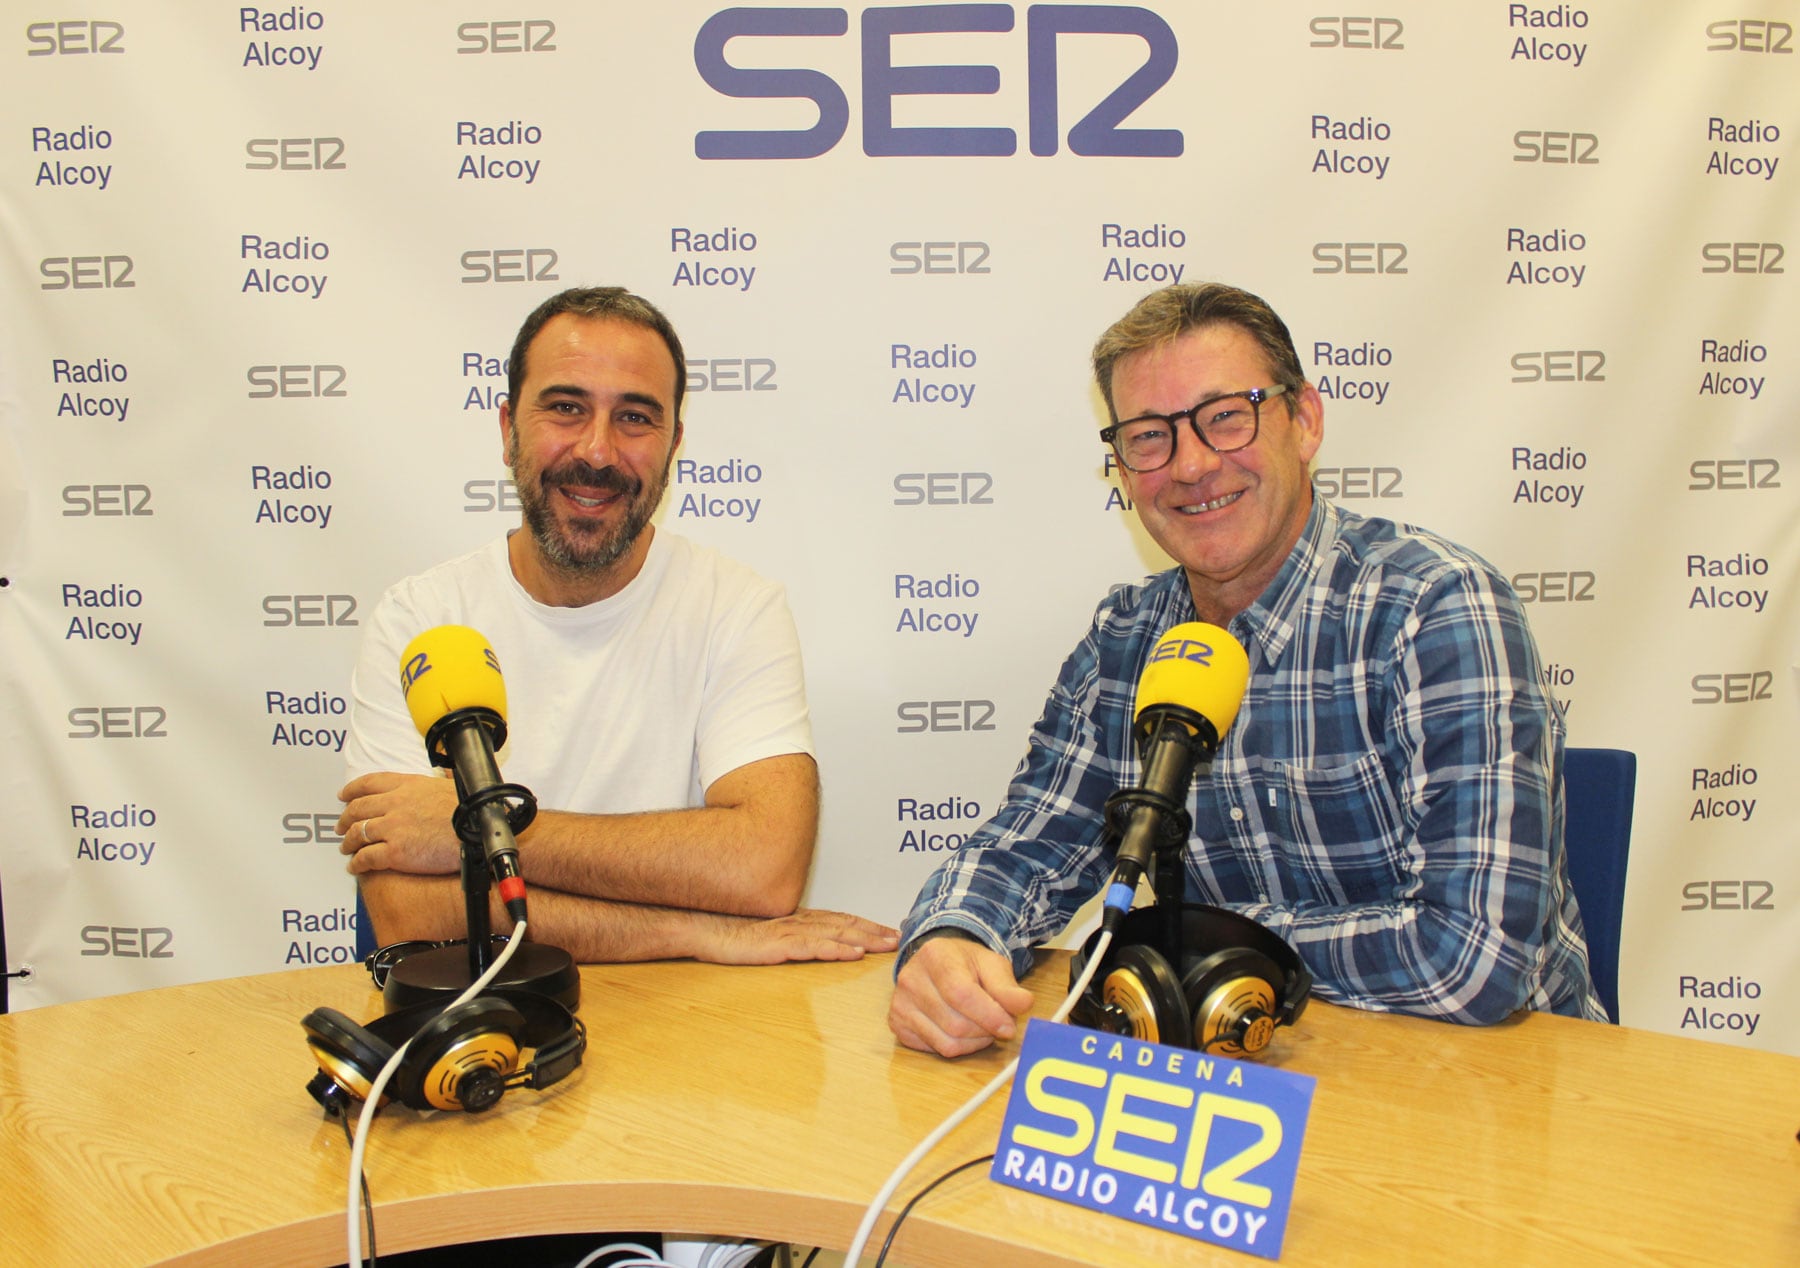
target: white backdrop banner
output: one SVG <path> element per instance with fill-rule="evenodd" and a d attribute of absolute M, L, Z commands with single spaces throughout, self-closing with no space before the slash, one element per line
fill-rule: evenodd
<path fill-rule="evenodd" d="M 1574 744 L 1635 749 L 1641 760 L 1621 977 L 1625 1021 L 1669 1033 L 1800 1053 L 1799 862 L 1792 847 L 1800 533 L 1798 73 L 1791 4 L 1384 3 L 1375 17 L 1290 5 L 950 4 L 852 7 L 589 3 L 294 5 L 27 0 L 0 37 L 0 271 L 0 560 L 8 823 L 0 853 L 15 1007 L 351 957 L 355 903 L 334 839 L 351 662 L 362 624 L 386 585 L 517 523 L 496 423 L 511 336 L 531 306 L 566 285 L 623 283 L 667 309 L 690 352 L 688 433 L 659 523 L 737 556 L 787 585 L 803 637 L 826 799 L 810 901 L 896 922 L 924 876 L 995 806 L 1056 670 L 1108 586 L 1167 566 L 1136 525 L 1095 433 L 1105 420 L 1085 368 L 1092 339 L 1144 292 L 1170 280 L 1225 279 L 1264 294 L 1287 319 L 1328 406 L 1318 487 L 1352 509 L 1431 527 L 1489 556 L 1525 598 Z"/>

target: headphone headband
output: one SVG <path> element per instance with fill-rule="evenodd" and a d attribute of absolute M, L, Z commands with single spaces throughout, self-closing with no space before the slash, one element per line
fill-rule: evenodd
<path fill-rule="evenodd" d="M 1276 1026 L 1291 1025 L 1302 1015 L 1312 988 L 1312 974 L 1290 944 L 1247 916 L 1219 907 L 1184 903 L 1181 913 L 1181 963 L 1171 966 L 1162 954 L 1164 913 L 1155 906 L 1137 908 L 1126 915 L 1104 962 L 1070 1015 L 1077 1024 L 1234 1056 L 1261 1049 Z M 1097 931 L 1084 942 L 1070 964 L 1070 984 L 1079 979 L 1100 936 Z"/>
<path fill-rule="evenodd" d="M 1184 954 L 1194 954 L 1197 948 L 1202 954 L 1235 946 L 1244 946 L 1267 957 L 1284 975 L 1278 1003 L 1277 1024 L 1291 1025 L 1303 1012 L 1312 988 L 1312 975 L 1299 955 L 1286 941 L 1249 917 L 1227 909 L 1197 904 L 1184 904 L 1182 915 Z M 1147 908 L 1138 936 L 1148 940 L 1155 928 L 1154 908 Z M 1127 917 L 1125 928 L 1131 928 L 1131 917 Z"/>
<path fill-rule="evenodd" d="M 508 1088 L 524 1086 L 539 1090 L 563 1079 L 581 1064 L 586 1044 L 585 1025 L 556 999 L 530 991 L 499 987 L 449 1009 L 436 1002 L 400 1009 L 360 1026 L 332 1008 L 316 1009 L 301 1021 L 310 1047 L 321 1068 L 307 1089 L 329 1114 L 342 1111 L 349 1100 L 365 1098 L 382 1068 L 402 1044 L 411 1044 L 388 1086 L 390 1096 L 414 1108 L 464 1109 L 474 1113 L 492 1106 Z M 517 1058 L 522 1049 L 532 1049 L 531 1063 L 519 1067 Z"/>

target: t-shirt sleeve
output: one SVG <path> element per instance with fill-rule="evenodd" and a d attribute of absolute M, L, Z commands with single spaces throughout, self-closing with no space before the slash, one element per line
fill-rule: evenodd
<path fill-rule="evenodd" d="M 814 754 L 798 632 L 781 587 L 761 582 L 722 607 L 715 619 L 717 632 L 706 667 L 707 685 L 695 739 L 698 776 L 703 789 L 734 769 L 759 760 L 793 753 Z"/>
<path fill-rule="evenodd" d="M 423 738 L 413 722 L 399 684 L 400 656 L 409 640 L 429 625 L 410 610 L 398 586 L 384 594 L 364 630 L 352 676 L 350 733 L 345 746 L 346 779 L 377 771 L 429 774 L 433 769 L 427 757 Z"/>

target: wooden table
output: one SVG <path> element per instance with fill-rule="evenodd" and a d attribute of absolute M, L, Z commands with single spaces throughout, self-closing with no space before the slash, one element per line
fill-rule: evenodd
<path fill-rule="evenodd" d="M 1287 1264 L 1800 1263 L 1800 1059 L 1537 1014 L 1482 1031 L 1315 1005 L 1271 1047 L 1274 1063 L 1318 1078 L 1283 1256 Z M 686 962 L 585 968 L 581 1013 L 591 1032 L 586 1066 L 548 1092 L 514 1091 L 485 1116 L 387 1109 L 373 1127 L 367 1163 L 382 1253 L 504 1235 L 663 1228 L 847 1247 L 863 1209 L 897 1161 L 1013 1055 L 1005 1049 L 950 1062 L 896 1048 L 885 1026 L 891 957 L 853 963 L 723 969 Z M 0 1260 L 22 1264 L 331 1264 L 343 1261 L 347 1143 L 302 1090 L 313 1069 L 298 1020 L 321 1003 L 366 1019 L 380 1004 L 360 968 L 335 967 L 213 982 L 50 1007 L 0 1018 Z M 909 1218 L 893 1255 L 903 1263 L 951 1268 L 1250 1263 L 1252 1258 L 991 1183 L 983 1166 L 940 1186 Z M 898 1191 L 893 1210 L 937 1174 L 995 1148 L 1004 1092 L 930 1155 Z M 1031 977 L 1047 1016 L 1066 970 L 1056 957 Z"/>

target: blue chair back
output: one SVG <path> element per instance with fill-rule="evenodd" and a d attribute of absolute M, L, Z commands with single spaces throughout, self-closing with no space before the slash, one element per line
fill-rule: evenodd
<path fill-rule="evenodd" d="M 368 911 L 358 887 L 356 899 L 356 908 L 355 953 L 359 963 L 364 962 L 377 946 Z"/>
<path fill-rule="evenodd" d="M 1611 1020 L 1618 1023 L 1618 963 L 1638 759 L 1631 751 L 1594 748 L 1568 748 L 1564 760 L 1565 848 L 1568 872 L 1584 922 L 1593 982 Z"/>

